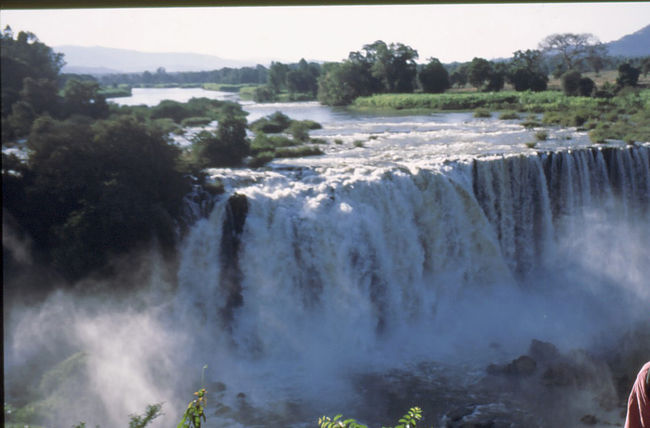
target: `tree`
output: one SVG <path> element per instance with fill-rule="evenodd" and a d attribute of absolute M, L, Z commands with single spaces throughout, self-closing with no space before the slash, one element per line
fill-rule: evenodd
<path fill-rule="evenodd" d="M 309 93 L 316 96 L 318 88 L 318 82 L 319 70 L 315 64 L 308 64 L 303 57 L 303 59 L 301 59 L 296 68 L 289 71 L 287 75 L 287 87 L 290 93 L 294 93 L 298 92 L 303 93 Z"/>
<path fill-rule="evenodd" d="M 349 59 L 341 63 L 332 63 L 324 67 L 325 73 L 319 80 L 318 100 L 325 105 L 345 105 L 350 104 L 356 97 L 370 95 L 378 90 L 380 83 L 376 78 L 372 76 L 368 63 L 355 59 Z M 349 54 L 353 57 L 353 53 Z"/>
<path fill-rule="evenodd" d="M 468 66 L 468 81 L 473 86 L 483 91 L 498 91 L 503 88 L 505 80 L 505 66 L 502 64 L 494 64 L 482 58 L 475 57 Z"/>
<path fill-rule="evenodd" d="M 506 67 L 503 63 L 497 63 L 492 65 L 492 70 L 489 76 L 488 81 L 485 87 L 485 90 L 495 92 L 499 91 L 503 89 L 505 83 Z"/>
<path fill-rule="evenodd" d="M 565 95 L 573 96 L 579 94 L 581 74 L 578 70 L 571 70 L 561 75 L 561 83 L 562 89 Z"/>
<path fill-rule="evenodd" d="M 429 63 L 424 66 L 419 72 L 418 77 L 423 91 L 430 93 L 439 93 L 443 92 L 450 87 L 449 75 L 447 71 L 437 58 L 430 58 Z"/>
<path fill-rule="evenodd" d="M 279 62 L 272 62 L 269 70 L 268 77 L 268 85 L 277 93 L 287 88 L 287 76 L 289 69 L 287 65 Z"/>
<path fill-rule="evenodd" d="M 545 53 L 558 54 L 563 61 L 564 70 L 569 70 L 576 69 L 580 66 L 582 61 L 591 53 L 600 52 L 604 49 L 597 38 L 593 34 L 587 33 L 579 34 L 567 33 L 561 34 L 553 34 L 548 36 L 539 43 L 539 49 Z"/>
<path fill-rule="evenodd" d="M 646 57 L 641 60 L 641 71 L 643 74 L 645 78 L 650 71 L 650 56 L 649 56 L 647 57 Z"/>
<path fill-rule="evenodd" d="M 350 54 L 350 60 L 354 57 L 370 66 L 372 76 L 379 81 L 383 92 L 393 93 L 398 92 L 412 92 L 414 88 L 415 78 L 417 74 L 417 66 L 415 61 L 418 57 L 417 51 L 410 47 L 401 43 L 392 43 L 387 46 L 385 42 L 378 40 L 371 44 L 363 45 L 363 53 L 358 52 Z"/>
<path fill-rule="evenodd" d="M 27 32 L 20 32 L 14 40 L 14 32 L 7 25 L 0 38 L 0 66 L 2 70 L 0 74 L 1 90 L 2 118 L 11 113 L 11 105 L 20 98 L 20 92 L 23 88 L 23 82 L 26 77 L 56 81 L 60 70 L 64 63 L 62 54 L 54 53 L 52 49 L 39 41 L 33 33 Z"/>
<path fill-rule="evenodd" d="M 637 84 L 640 73 L 640 69 L 634 67 L 628 62 L 621 64 L 618 68 L 618 76 L 616 80 L 617 86 L 621 87 L 626 86 L 636 86 Z"/>
<path fill-rule="evenodd" d="M 89 116 L 95 118 L 102 118 L 107 116 L 108 112 L 108 106 L 104 97 L 99 94 L 99 84 L 94 81 L 71 79 L 67 81 L 63 91 L 63 100 L 66 116 L 77 114 Z"/>
<path fill-rule="evenodd" d="M 594 72 L 598 75 L 601 70 L 606 66 L 607 62 L 607 48 L 603 43 L 599 43 L 587 47 L 585 56 L 584 60 L 591 68 Z"/>
<path fill-rule="evenodd" d="M 483 87 L 486 81 L 489 79 L 492 72 L 492 68 L 491 63 L 484 59 L 475 57 L 469 65 L 468 72 L 468 81 L 470 84 L 478 89 Z"/>
<path fill-rule="evenodd" d="M 468 75 L 469 63 L 464 63 L 456 68 L 450 75 L 450 84 L 459 87 L 463 87 L 467 84 L 468 80 Z"/>
<path fill-rule="evenodd" d="M 127 252 L 156 238 L 163 248 L 170 249 L 175 244 L 174 219 L 180 215 L 181 200 L 188 190 L 186 181 L 176 167 L 180 150 L 168 141 L 159 130 L 128 116 L 110 120 L 93 121 L 87 117 L 80 116 L 64 121 L 57 121 L 47 116 L 42 116 L 34 122 L 27 144 L 30 149 L 29 169 L 25 177 L 25 195 L 19 206 L 7 207 L 14 216 L 19 219 L 38 245 L 49 253 L 55 267 L 69 279 L 75 280 L 91 271 L 105 267 L 110 256 Z"/>
<path fill-rule="evenodd" d="M 541 91 L 546 90 L 547 86 L 548 78 L 542 67 L 542 53 L 537 50 L 529 50 L 523 51 L 519 50 L 513 53 L 513 58 L 510 64 L 507 74 L 508 81 L 513 84 L 516 91 L 522 91 L 526 90 Z"/>
<path fill-rule="evenodd" d="M 239 166 L 250 151 L 250 144 L 246 136 L 246 132 L 247 122 L 245 116 L 246 114 L 237 103 L 225 103 L 219 115 L 217 131 L 215 133 L 207 131 L 202 131 L 196 135 L 193 141 L 195 153 L 199 165 L 205 167 L 226 167 Z"/>
<path fill-rule="evenodd" d="M 594 81 L 591 79 L 587 77 L 581 77 L 578 82 L 578 93 L 580 96 L 584 96 L 588 97 L 592 95 L 594 91 L 595 85 Z"/>

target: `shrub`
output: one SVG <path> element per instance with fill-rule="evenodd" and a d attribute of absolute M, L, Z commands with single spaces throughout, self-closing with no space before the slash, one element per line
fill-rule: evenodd
<path fill-rule="evenodd" d="M 487 118 L 491 117 L 491 114 L 489 110 L 483 108 L 479 108 L 474 111 L 474 117 L 477 118 Z"/>
<path fill-rule="evenodd" d="M 277 97 L 276 92 L 272 88 L 267 85 L 261 86 L 254 89 L 253 96 L 253 100 L 260 103 L 276 101 Z"/>
<path fill-rule="evenodd" d="M 575 70 L 571 70 L 564 73 L 561 77 L 561 83 L 562 89 L 565 95 L 574 96 L 579 94 L 581 73 Z"/>
<path fill-rule="evenodd" d="M 275 157 L 291 158 L 308 156 L 321 155 L 325 153 L 317 147 L 309 146 L 298 146 L 300 147 L 295 147 L 279 148 L 275 150 Z"/>
<path fill-rule="evenodd" d="M 538 142 L 528 142 L 524 144 L 529 148 L 531 148 L 531 149 L 536 147 L 537 143 Z"/>
<path fill-rule="evenodd" d="M 309 130 L 307 126 L 303 122 L 297 121 L 293 121 L 289 127 L 289 132 L 296 141 L 305 142 L 309 140 Z"/>
<path fill-rule="evenodd" d="M 587 97 L 591 96 L 594 90 L 595 86 L 594 81 L 587 77 L 581 77 L 578 82 L 578 95 Z"/>
<path fill-rule="evenodd" d="M 274 151 L 264 151 L 256 154 L 254 156 L 249 162 L 249 166 L 255 168 L 263 166 L 274 159 L 275 155 Z"/>
<path fill-rule="evenodd" d="M 272 114 L 268 116 L 259 119 L 251 123 L 249 127 L 255 132 L 274 133 L 279 133 L 285 131 L 291 124 L 291 119 L 286 115 L 279 111 L 277 111 Z"/>
<path fill-rule="evenodd" d="M 633 87 L 637 85 L 640 73 L 640 69 L 634 67 L 628 62 L 621 64 L 618 68 L 618 76 L 616 80 L 617 86 L 622 87 L 627 86 L 631 86 Z"/>
<path fill-rule="evenodd" d="M 439 93 L 443 92 L 450 87 L 449 75 L 447 71 L 437 58 L 431 58 L 429 63 L 424 66 L 419 73 L 418 76 L 423 92 L 430 93 Z"/>
<path fill-rule="evenodd" d="M 536 139 L 540 141 L 543 141 L 547 139 L 548 137 L 548 133 L 545 131 L 537 131 L 535 134 Z"/>

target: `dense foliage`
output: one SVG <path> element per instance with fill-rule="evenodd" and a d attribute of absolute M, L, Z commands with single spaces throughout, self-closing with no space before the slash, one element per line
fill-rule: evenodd
<path fill-rule="evenodd" d="M 165 101 L 153 108 L 108 106 L 95 80 L 58 75 L 63 60 L 29 33 L 21 33 L 15 38 L 9 28 L 2 33 L 3 101 L 11 104 L 2 114 L 3 148 L 13 147 L 19 152 L 3 152 L 3 211 L 31 240 L 39 262 L 53 267 L 66 278 L 73 281 L 92 272 L 105 273 L 112 257 L 148 247 L 154 242 L 164 250 L 173 250 L 183 199 L 191 187 L 187 173 L 197 174 L 203 167 L 240 165 L 249 153 L 245 114 L 238 104 L 201 98 L 184 103 Z M 191 153 L 185 155 L 169 136 L 170 131 L 179 131 L 181 124 L 196 124 L 218 120 L 218 129 L 213 133 L 205 131 L 197 135 Z M 6 77 L 4 63 L 10 72 Z"/>
<path fill-rule="evenodd" d="M 419 81 L 423 91 L 429 93 L 439 93 L 443 92 L 450 87 L 449 75 L 447 71 L 437 58 L 431 58 L 427 64 L 421 69 L 418 75 Z"/>

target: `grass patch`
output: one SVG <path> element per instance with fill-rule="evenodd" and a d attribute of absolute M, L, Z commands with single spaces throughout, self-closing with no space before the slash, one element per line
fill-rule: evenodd
<path fill-rule="evenodd" d="M 363 148 L 364 146 L 364 142 L 361 140 L 357 140 L 353 141 L 353 146 L 359 148 Z"/>
<path fill-rule="evenodd" d="M 538 142 L 529 142 L 525 143 L 526 147 L 531 148 L 531 149 L 536 147 L 537 143 Z"/>
<path fill-rule="evenodd" d="M 548 133 L 545 131 L 537 131 L 535 134 L 535 138 L 539 141 L 543 141 L 547 140 L 548 136 Z"/>
<path fill-rule="evenodd" d="M 520 118 L 519 114 L 515 111 L 504 111 L 499 115 L 499 119 L 502 120 L 507 120 L 520 119 Z"/>
<path fill-rule="evenodd" d="M 202 89 L 223 92 L 241 93 L 242 90 L 247 90 L 254 91 L 254 89 L 262 85 L 257 84 L 233 84 L 211 83 L 205 83 L 201 85 Z"/>
<path fill-rule="evenodd" d="M 475 110 L 473 116 L 476 118 L 487 118 L 491 117 L 491 114 L 489 110 L 484 108 L 479 108 Z"/>
<path fill-rule="evenodd" d="M 284 158 L 292 158 L 310 156 L 321 155 L 325 153 L 321 149 L 317 147 L 309 146 L 303 145 L 305 146 L 291 147 L 279 148 L 275 150 L 275 157 Z"/>
<path fill-rule="evenodd" d="M 132 96 L 132 90 L 130 86 L 123 84 L 121 84 L 116 87 L 101 87 L 98 93 L 106 98 L 110 98 L 127 97 Z"/>

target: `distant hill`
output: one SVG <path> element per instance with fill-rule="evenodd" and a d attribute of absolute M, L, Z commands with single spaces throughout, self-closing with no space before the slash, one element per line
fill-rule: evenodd
<path fill-rule="evenodd" d="M 650 56 L 650 25 L 649 25 L 631 34 L 624 36 L 618 40 L 607 43 L 609 56 L 637 57 Z"/>
<path fill-rule="evenodd" d="M 65 45 L 67 46 L 55 46 L 53 50 L 64 54 L 66 65 L 62 68 L 63 72 L 74 73 L 101 74 L 127 72 L 141 72 L 146 71 L 155 72 L 159 67 L 163 67 L 167 72 L 212 70 L 227 67 L 237 68 L 247 66 L 255 66 L 258 62 L 252 61 L 229 60 L 215 56 L 190 53 L 156 53 L 100 47 L 86 47 Z"/>

